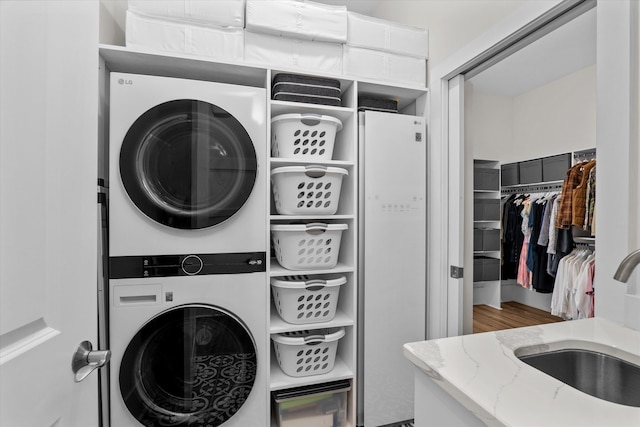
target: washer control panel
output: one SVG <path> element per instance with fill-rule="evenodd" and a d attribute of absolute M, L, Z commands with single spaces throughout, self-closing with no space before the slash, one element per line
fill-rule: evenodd
<path fill-rule="evenodd" d="M 184 276 L 219 274 L 232 274 L 258 272 L 266 272 L 266 252 L 253 252 L 248 253 L 202 254 L 172 255 L 134 256 L 111 257 L 109 265 L 109 279 L 157 277 Z"/>

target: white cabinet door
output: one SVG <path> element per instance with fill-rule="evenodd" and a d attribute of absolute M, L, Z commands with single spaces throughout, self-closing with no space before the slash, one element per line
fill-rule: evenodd
<path fill-rule="evenodd" d="M 98 1 L 6 1 L 0 2 L 0 342 L 0 426 L 90 426 L 98 424 L 97 374 L 92 374 L 84 381 L 76 383 L 71 368 L 72 356 L 81 341 L 97 342 L 96 259 L 96 213 L 98 70 Z"/>

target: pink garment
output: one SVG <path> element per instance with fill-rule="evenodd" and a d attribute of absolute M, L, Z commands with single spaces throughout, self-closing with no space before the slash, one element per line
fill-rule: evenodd
<path fill-rule="evenodd" d="M 531 230 L 528 226 L 529 220 L 529 215 L 531 207 L 531 203 L 530 199 L 523 200 L 524 207 L 521 214 L 523 219 L 521 228 L 524 235 L 524 239 L 519 261 L 517 276 L 517 283 L 521 286 L 527 289 L 531 288 L 532 273 L 527 266 L 528 248 L 531 234 Z"/>
<path fill-rule="evenodd" d="M 524 207 L 521 214 L 522 218 L 522 225 L 520 226 L 524 235 L 524 240 L 522 244 L 522 249 L 520 252 L 520 259 L 518 262 L 518 274 L 516 278 L 517 283 L 524 288 L 529 289 L 531 288 L 531 271 L 527 266 L 527 259 L 529 252 L 529 241 L 531 238 L 531 230 L 529 227 L 529 214 L 531 211 L 531 199 L 525 199 L 522 203 Z"/>
<path fill-rule="evenodd" d="M 528 290 L 531 286 L 531 273 L 528 268 L 526 263 L 528 255 L 528 250 L 530 235 L 525 235 L 523 244 L 520 256 L 517 277 L 517 283 Z"/>

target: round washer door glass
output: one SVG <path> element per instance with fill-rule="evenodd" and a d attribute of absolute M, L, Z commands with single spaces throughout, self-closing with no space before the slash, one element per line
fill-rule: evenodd
<path fill-rule="evenodd" d="M 209 306 L 183 306 L 164 312 L 145 324 L 130 342 L 123 357 L 119 373 L 120 389 L 124 401 L 131 414 L 144 425 L 181 426 L 219 426 L 232 417 L 243 406 L 251 391 L 256 378 L 257 362 L 255 343 L 250 333 L 241 321 L 232 314 L 221 309 Z"/>
<path fill-rule="evenodd" d="M 133 203 L 148 217 L 162 224 L 178 229 L 201 229 L 219 224 L 234 215 L 243 205 L 251 194 L 257 176 L 257 162 L 255 149 L 248 133 L 239 121 L 224 109 L 204 101 L 185 99 L 170 101 L 156 106 L 147 111 L 136 120 L 125 135 L 120 152 L 120 172 L 125 189 Z"/>

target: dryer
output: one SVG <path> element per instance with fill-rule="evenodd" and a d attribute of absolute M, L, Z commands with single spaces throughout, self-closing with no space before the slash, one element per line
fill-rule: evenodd
<path fill-rule="evenodd" d="M 119 73 L 111 73 L 109 103 L 109 257 L 187 253 L 224 253 L 266 251 L 267 242 L 266 105 L 266 90 L 261 88 L 165 77 Z"/>
<path fill-rule="evenodd" d="M 118 279 L 110 280 L 110 377 L 111 425 L 121 427 L 137 427 L 141 425 L 209 427 L 263 427 L 267 421 L 269 389 L 267 381 L 269 338 L 266 328 L 268 292 L 266 287 L 265 253 L 247 254 L 220 254 L 198 257 L 192 255 L 120 258 L 115 268 Z"/>

